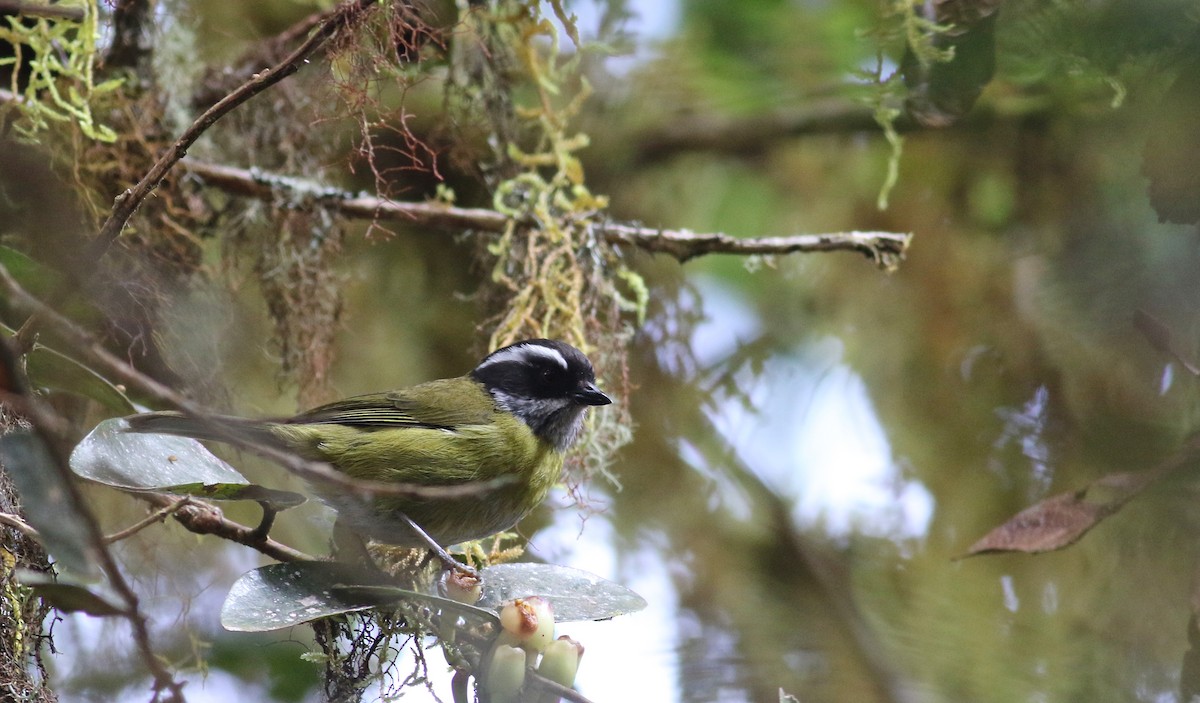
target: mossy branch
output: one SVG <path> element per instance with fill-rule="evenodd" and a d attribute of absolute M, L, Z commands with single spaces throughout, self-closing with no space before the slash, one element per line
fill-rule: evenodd
<path fill-rule="evenodd" d="M 187 171 L 209 185 L 234 194 L 268 200 L 283 198 L 309 199 L 349 217 L 394 221 L 446 231 L 470 230 L 499 234 L 505 231 L 510 221 L 508 215 L 493 209 L 456 207 L 434 202 L 400 202 L 372 195 L 352 194 L 306 180 L 186 159 L 181 163 Z M 682 262 L 704 255 L 717 254 L 744 255 L 780 255 L 811 252 L 852 251 L 868 256 L 886 270 L 894 269 L 904 257 L 912 238 L 912 233 L 874 232 L 844 232 L 749 238 L 740 238 L 721 233 L 698 233 L 677 229 L 665 229 L 615 223 L 601 223 L 594 226 L 598 236 L 614 244 L 625 245 L 651 252 L 667 254 Z"/>

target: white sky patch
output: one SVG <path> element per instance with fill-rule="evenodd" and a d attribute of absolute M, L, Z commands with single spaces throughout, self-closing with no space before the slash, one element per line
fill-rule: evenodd
<path fill-rule="evenodd" d="M 935 506 L 932 494 L 916 480 L 906 477 L 901 465 L 892 458 L 891 448 L 861 377 L 842 361 L 842 343 L 832 337 L 804 349 L 795 357 L 773 357 L 755 374 L 746 367 L 736 372 L 737 385 L 748 402 L 736 397 L 720 403 L 710 419 L 742 460 L 777 492 L 794 503 L 793 517 L 802 526 L 821 526 L 830 536 L 842 537 L 857 533 L 902 540 L 925 535 Z M 720 359 L 737 341 L 736 329 L 755 313 L 730 296 L 714 295 L 715 285 L 701 284 L 708 322 L 694 337 L 695 354 L 702 359 Z"/>
<path fill-rule="evenodd" d="M 907 538 L 923 536 L 931 519 L 934 505 L 932 495 L 917 481 L 905 478 L 901 469 L 892 459 L 890 445 L 860 377 L 844 364 L 836 363 L 817 379 L 807 412 L 795 418 L 796 430 L 793 441 L 797 467 L 802 473 L 794 487 L 801 499 L 794 514 L 805 522 L 824 521 L 829 532 L 841 535 L 857 530 L 877 536 Z"/>

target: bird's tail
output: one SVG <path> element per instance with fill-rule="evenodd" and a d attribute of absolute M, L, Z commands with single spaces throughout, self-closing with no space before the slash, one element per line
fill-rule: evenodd
<path fill-rule="evenodd" d="M 196 439 L 238 443 L 263 444 L 274 447 L 282 447 L 281 439 L 271 431 L 272 422 L 246 419 L 229 416 L 208 416 L 203 419 L 174 412 L 164 411 L 134 415 L 124 418 L 129 426 L 127 431 L 146 434 L 162 434 L 188 437 Z"/>

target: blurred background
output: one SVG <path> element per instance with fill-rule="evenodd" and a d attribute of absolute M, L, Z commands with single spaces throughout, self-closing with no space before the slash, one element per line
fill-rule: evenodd
<path fill-rule="evenodd" d="M 583 35 L 611 49 L 585 56 L 581 67 L 594 90 L 574 123 L 592 142 L 579 153 L 591 193 L 608 195 L 613 220 L 747 237 L 860 230 L 913 232 L 908 255 L 891 274 L 850 253 L 701 257 L 683 264 L 667 256 L 622 252 L 650 288 L 646 320 L 634 326 L 620 406 L 632 414 L 634 437 L 612 460 L 613 480 L 597 477 L 574 496 L 562 491 L 521 526 L 535 558 L 586 569 L 634 588 L 650 602 L 643 613 L 560 629 L 586 646 L 577 688 L 594 701 L 778 701 L 930 702 L 1185 701 L 1200 690 L 1188 665 L 1200 523 L 1195 472 L 1190 467 L 1156 484 L 1073 546 L 1050 554 L 960 557 L 985 533 L 1040 499 L 1083 488 L 1107 473 L 1148 469 L 1180 449 L 1199 421 L 1195 377 L 1136 330 L 1139 309 L 1166 325 L 1181 356 L 1195 354 L 1200 330 L 1200 184 L 1200 12 L 1192 2 L 934 2 L 924 9 L 969 31 L 938 36 L 926 52 L 954 47 L 955 62 L 925 64 L 897 33 L 910 4 L 846 0 L 591 0 L 567 3 Z M 402 227 L 383 237 L 352 223 L 333 262 L 345 302 L 333 335 L 329 387 L 343 396 L 462 373 L 479 357 L 474 242 Z M 189 700 L 317 700 L 317 667 L 301 660 L 311 637 L 300 628 L 273 637 L 222 632 L 216 614 L 233 579 L 261 562 L 254 552 L 169 525 L 117 547 L 142 589 L 160 642 L 181 667 L 205 660 L 205 671 L 187 674 Z M 201 241 L 196 254 L 213 281 L 179 293 L 166 329 L 175 373 L 243 414 L 294 412 L 297 384 L 279 373 L 282 356 L 259 282 L 223 248 Z M 145 679 L 127 650 L 102 646 L 125 626 L 66 615 L 53 626 L 60 653 L 47 661 L 63 700 L 145 700 Z M 194 55 L 217 65 L 315 10 L 303 2 L 164 3 L 162 36 L 191 27 Z M 329 517 L 311 505 L 280 517 L 277 538 L 319 552 Z M 113 529 L 142 513 L 131 499 L 97 488 L 88 492 Z M 432 197 L 438 182 L 426 171 L 398 180 L 406 199 Z M 468 169 L 445 169 L 460 204 L 476 205 Z M 418 129 L 433 128 L 421 106 L 441 99 L 416 88 L 406 104 Z M 254 465 L 246 472 L 267 485 L 288 484 L 280 469 Z M 3 168 L 9 193 L 32 172 Z M 875 119 L 895 109 L 893 141 Z M 623 369 L 600 368 L 601 380 L 615 387 Z M 349 182 L 369 189 L 371 176 L 358 171 Z M 446 680 L 434 676 L 434 691 L 449 700 Z"/>

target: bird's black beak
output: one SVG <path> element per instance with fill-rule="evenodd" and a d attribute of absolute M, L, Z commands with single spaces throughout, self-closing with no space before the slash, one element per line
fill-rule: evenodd
<path fill-rule="evenodd" d="M 612 404 L 611 398 L 601 391 L 592 383 L 585 383 L 576 390 L 573 398 L 582 405 L 597 406 Z"/>

